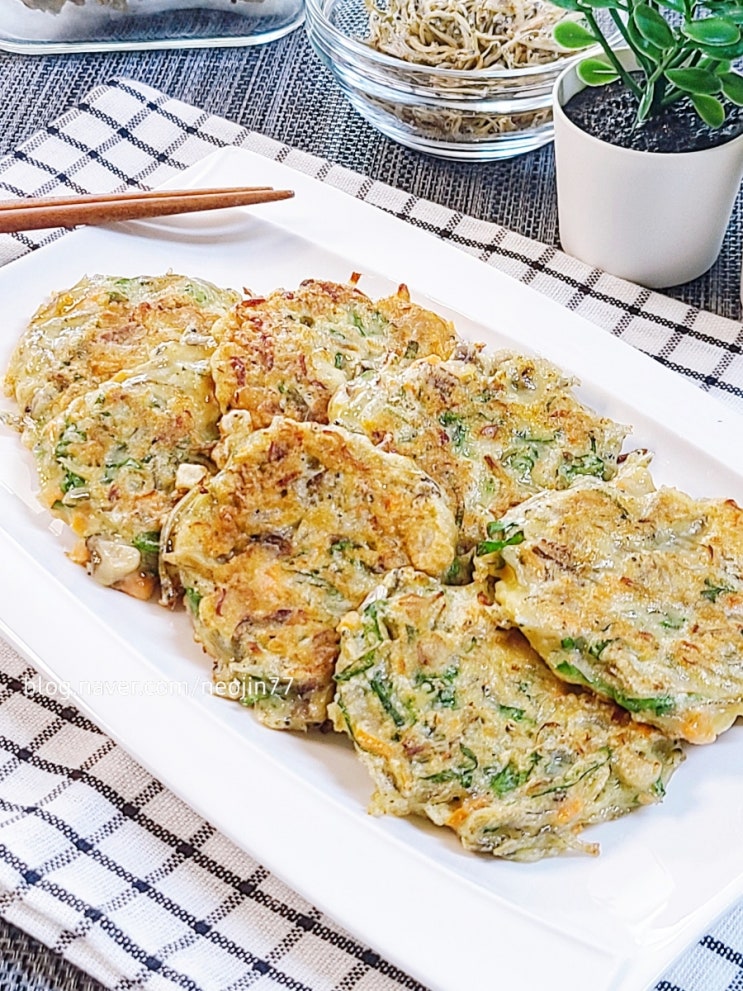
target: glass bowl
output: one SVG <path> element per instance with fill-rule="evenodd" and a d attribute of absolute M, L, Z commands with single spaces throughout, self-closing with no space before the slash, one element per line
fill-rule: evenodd
<path fill-rule="evenodd" d="M 477 161 L 508 158 L 536 149 L 553 139 L 551 104 L 553 84 L 565 66 L 586 56 L 587 52 L 557 53 L 553 61 L 517 68 L 451 69 L 418 64 L 377 51 L 364 41 L 369 35 L 369 12 L 363 0 L 305 0 L 307 34 L 315 51 L 334 74 L 344 94 L 358 113 L 386 136 L 410 148 L 444 158 Z"/>
<path fill-rule="evenodd" d="M 28 54 L 247 45 L 263 43 L 277 39 L 300 25 L 303 20 L 303 0 L 0 0 L 0 50 Z"/>

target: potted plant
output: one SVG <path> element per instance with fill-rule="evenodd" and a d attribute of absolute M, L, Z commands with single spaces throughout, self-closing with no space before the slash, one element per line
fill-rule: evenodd
<path fill-rule="evenodd" d="M 566 251 L 591 264 L 650 287 L 664 287 L 691 280 L 706 271 L 718 256 L 743 170 L 743 81 L 731 63 L 743 55 L 743 0 L 553 0 L 557 5 L 583 14 L 580 22 L 563 22 L 554 28 L 555 39 L 566 49 L 579 49 L 599 43 L 604 52 L 567 68 L 556 81 L 553 104 L 560 237 Z M 625 45 L 614 50 L 601 27 L 597 12 L 607 13 Z"/>

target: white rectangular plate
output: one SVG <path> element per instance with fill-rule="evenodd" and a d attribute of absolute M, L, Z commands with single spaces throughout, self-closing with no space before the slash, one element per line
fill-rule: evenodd
<path fill-rule="evenodd" d="M 344 739 L 276 733 L 261 727 L 247 711 L 208 693 L 209 663 L 192 641 L 187 618 L 100 588 L 62 554 L 70 539 L 35 502 L 32 460 L 9 430 L 0 431 L 0 628 L 37 667 L 73 688 L 81 706 L 154 774 L 232 839 L 363 940 L 436 991 L 490 991 L 495 986 L 576 991 L 639 991 L 743 891 L 742 727 L 735 727 L 712 747 L 693 749 L 673 780 L 664 803 L 589 831 L 603 849 L 599 858 L 568 856 L 525 866 L 465 853 L 450 834 L 413 821 L 370 817 L 364 812 L 371 785 Z M 145 224 L 80 230 L 0 271 L 4 313 L 0 360 L 2 367 L 26 320 L 50 291 L 71 285 L 86 273 L 159 274 L 169 269 L 264 293 L 312 277 L 346 281 L 354 270 L 363 274 L 360 287 L 375 296 L 407 282 L 415 299 L 453 317 L 461 333 L 489 343 L 543 354 L 582 379 L 581 397 L 603 414 L 634 426 L 632 442 L 655 451 L 654 477 L 694 493 L 743 499 L 743 466 L 740 460 L 742 421 L 690 384 L 587 322 L 458 250 L 320 182 L 245 151 L 220 151 L 178 179 L 178 185 L 272 184 L 297 190 L 295 200 L 255 209 Z"/>

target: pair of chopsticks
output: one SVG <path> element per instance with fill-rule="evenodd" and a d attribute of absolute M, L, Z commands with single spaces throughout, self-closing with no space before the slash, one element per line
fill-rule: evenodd
<path fill-rule="evenodd" d="M 290 198 L 295 194 L 290 190 L 276 190 L 270 187 L 238 187 L 225 189 L 172 190 L 97 195 L 0 202 L 0 233 L 10 233 L 28 230 L 58 227 L 72 227 L 82 224 L 97 225 L 114 221 L 131 220 L 265 203 Z"/>

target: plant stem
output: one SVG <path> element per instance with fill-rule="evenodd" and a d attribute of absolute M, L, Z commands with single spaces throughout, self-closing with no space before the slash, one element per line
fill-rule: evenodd
<path fill-rule="evenodd" d="M 637 119 L 639 123 L 654 115 L 663 104 L 666 82 L 664 75 L 665 71 L 673 61 L 680 51 L 675 47 L 662 61 L 658 62 L 655 68 L 647 78 L 644 88 L 646 94 L 652 94 L 650 103 L 646 106 L 641 102 Z"/>
<path fill-rule="evenodd" d="M 661 108 L 667 108 L 687 94 L 677 88 L 673 88 L 668 91 L 661 102 Z"/>
<path fill-rule="evenodd" d="M 611 8 L 609 13 L 611 18 L 629 49 L 634 50 L 632 43 L 623 20 L 616 9 Z M 647 76 L 650 71 L 650 61 L 641 53 L 637 51 L 634 52 L 639 64 Z"/>
<path fill-rule="evenodd" d="M 602 48 L 607 58 L 623 81 L 626 87 L 632 91 L 639 98 L 641 98 L 642 92 L 640 88 L 632 78 L 629 72 L 624 68 L 605 38 L 593 14 L 589 9 L 581 8 L 582 12 L 592 31 Z"/>

